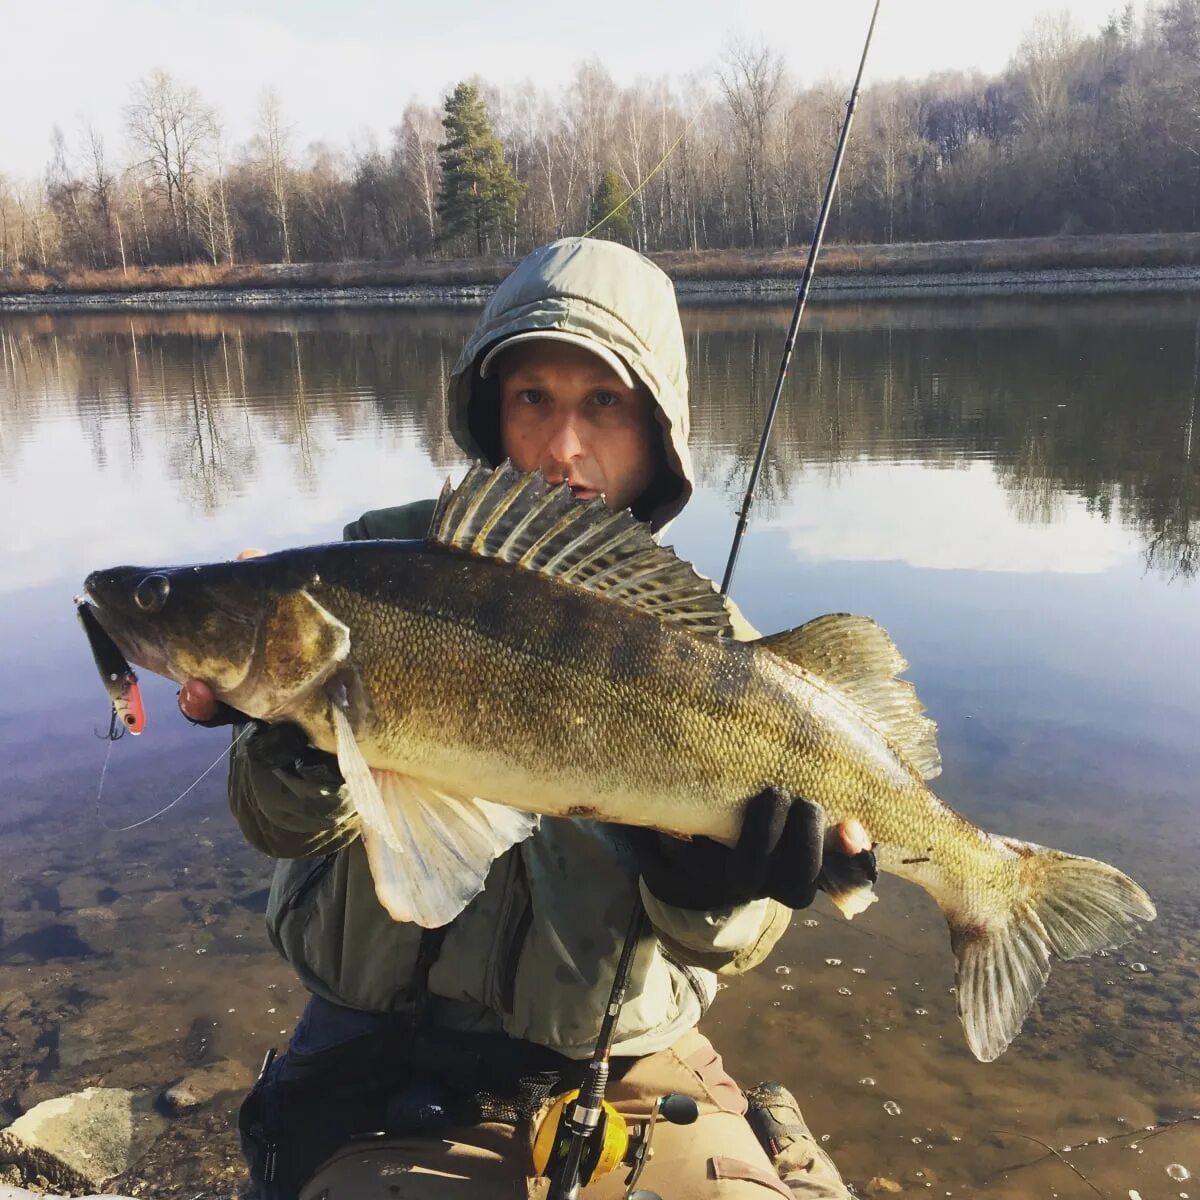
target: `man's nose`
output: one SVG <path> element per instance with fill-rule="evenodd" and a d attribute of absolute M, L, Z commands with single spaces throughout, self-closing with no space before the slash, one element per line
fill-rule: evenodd
<path fill-rule="evenodd" d="M 576 419 L 572 414 L 564 414 L 557 421 L 552 430 L 546 446 L 547 454 L 553 464 L 567 464 L 582 456 L 583 446 Z"/>

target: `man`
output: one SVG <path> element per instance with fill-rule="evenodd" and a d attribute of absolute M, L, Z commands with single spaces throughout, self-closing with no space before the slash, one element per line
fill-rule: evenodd
<path fill-rule="evenodd" d="M 236 746 L 230 774 L 230 805 L 250 842 L 278 859 L 267 916 L 271 937 L 313 995 L 285 1055 L 273 1062 L 243 1108 L 241 1124 L 252 1170 L 269 1196 L 432 1195 L 440 1191 L 522 1196 L 533 1189 L 525 1126 L 541 1100 L 574 1084 L 595 1042 L 624 933 L 635 904 L 642 904 L 654 933 L 641 944 L 616 1034 L 609 1100 L 630 1117 L 645 1116 L 657 1095 L 674 1091 L 694 1096 L 702 1113 L 694 1126 L 660 1128 L 642 1185 L 674 1197 L 761 1197 L 763 1188 L 817 1198 L 847 1196 L 836 1171 L 804 1126 L 790 1096 L 776 1085 L 761 1090 L 747 1120 L 747 1100 L 696 1025 L 716 993 L 716 971 L 742 971 L 764 958 L 789 922 L 786 907 L 809 904 L 825 869 L 874 869 L 862 828 L 838 828 L 822 865 L 825 831 L 820 808 L 770 792 L 751 799 L 742 838 L 734 849 L 583 821 L 545 818 L 539 832 L 495 861 L 484 890 L 447 928 L 431 932 L 391 921 L 376 900 L 356 818 L 333 760 L 284 727 L 258 729 Z M 495 291 L 452 373 L 449 400 L 453 433 L 466 454 L 496 464 L 503 460 L 633 513 L 659 532 L 692 494 L 684 343 L 672 284 L 650 261 L 614 243 L 567 238 L 532 252 Z M 346 529 L 346 538 L 422 537 L 429 523 L 432 501 L 368 513 Z M 192 719 L 213 719 L 215 704 L 203 681 L 188 681 L 179 702 Z M 623 1170 L 593 1183 L 588 1196 L 620 1195 Z M 385 1148 L 354 1137 L 376 1129 L 394 1135 Z M 738 637 L 757 636 L 733 609 Z"/>

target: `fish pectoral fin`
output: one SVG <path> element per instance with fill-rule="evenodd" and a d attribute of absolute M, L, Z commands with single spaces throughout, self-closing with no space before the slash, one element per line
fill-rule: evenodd
<path fill-rule="evenodd" d="M 336 706 L 331 709 L 336 736 L 339 766 L 362 824 L 362 835 L 379 901 L 394 919 L 434 929 L 450 922 L 483 888 L 493 860 L 528 836 L 538 827 L 538 816 L 476 798 L 449 794 L 422 780 L 392 772 L 372 770 L 364 759 L 345 714 Z"/>
<path fill-rule="evenodd" d="M 971 1051 L 983 1062 L 997 1058 L 1015 1037 L 1048 976 L 1051 953 L 1067 960 L 1120 944 L 1132 936 L 1139 922 L 1153 920 L 1156 914 L 1152 900 L 1137 883 L 1109 864 L 1005 837 L 993 839 L 1020 860 L 1018 884 L 1010 910 L 981 917 L 947 912 L 953 949 L 958 961 L 957 984 L 958 1009 Z"/>
<path fill-rule="evenodd" d="M 843 694 L 861 710 L 869 722 L 893 744 L 924 779 L 932 779 L 942 772 L 934 721 L 924 716 L 924 707 L 910 682 L 896 678 L 908 665 L 885 630 L 869 618 L 839 613 L 819 617 L 804 625 L 760 638 L 755 644 L 817 676 Z"/>

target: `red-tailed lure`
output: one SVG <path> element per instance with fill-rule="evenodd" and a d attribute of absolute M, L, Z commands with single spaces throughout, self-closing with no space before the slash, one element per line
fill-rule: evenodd
<path fill-rule="evenodd" d="M 125 730 L 135 735 L 140 734 L 145 726 L 144 708 L 136 675 L 116 645 L 97 620 L 89 604 L 81 602 L 77 604 L 77 615 L 85 631 L 101 678 L 112 705 L 113 714 L 108 734 L 109 740 L 117 740 Z"/>

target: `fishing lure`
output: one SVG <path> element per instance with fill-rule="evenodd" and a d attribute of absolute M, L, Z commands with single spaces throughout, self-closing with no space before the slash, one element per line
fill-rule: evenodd
<path fill-rule="evenodd" d="M 77 615 L 88 639 L 101 678 L 112 705 L 112 716 L 106 740 L 115 741 L 127 731 L 135 735 L 140 734 L 145 726 L 145 713 L 137 676 L 116 645 L 97 620 L 90 605 L 85 602 L 77 602 Z"/>

